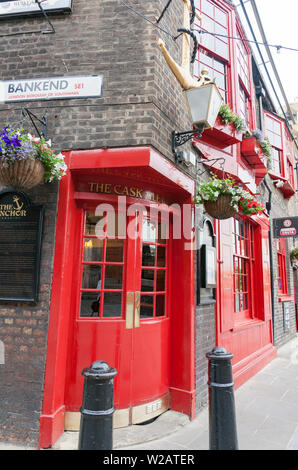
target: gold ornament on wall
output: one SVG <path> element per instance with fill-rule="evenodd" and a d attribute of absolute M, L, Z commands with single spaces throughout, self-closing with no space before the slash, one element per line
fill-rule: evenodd
<path fill-rule="evenodd" d="M 211 83 L 211 80 L 208 76 L 208 70 L 202 70 L 200 79 L 196 80 L 192 75 L 190 71 L 190 38 L 187 33 L 183 33 L 182 52 L 182 62 L 180 66 L 172 57 L 166 48 L 165 43 L 162 39 L 158 39 L 158 44 L 167 63 L 183 90 L 188 90 L 198 88 L 207 83 Z M 190 0 L 182 0 L 184 4 L 183 21 L 183 29 L 190 30 L 190 11 L 192 11 Z M 201 16 L 196 11 L 196 17 L 201 21 Z"/>

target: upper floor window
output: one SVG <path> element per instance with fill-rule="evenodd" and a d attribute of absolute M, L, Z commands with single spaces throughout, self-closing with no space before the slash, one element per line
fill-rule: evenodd
<path fill-rule="evenodd" d="M 265 117 L 266 136 L 268 137 L 270 142 L 272 146 L 272 159 L 271 168 L 272 172 L 281 176 L 284 176 L 283 159 L 282 133 L 281 122 L 273 117 L 266 114 Z"/>
<path fill-rule="evenodd" d="M 285 246 L 285 239 L 277 239 L 277 260 L 278 270 L 277 274 L 278 284 L 278 290 L 279 294 L 287 294 L 287 276 L 286 267 Z"/>
<path fill-rule="evenodd" d="M 247 127 L 251 128 L 251 114 L 250 91 L 250 66 L 249 55 L 244 44 L 242 40 L 242 36 L 239 29 L 237 29 L 237 36 L 238 40 L 235 41 L 236 47 L 237 69 L 238 78 L 239 94 L 239 112 L 240 116 L 246 123 Z"/>
<path fill-rule="evenodd" d="M 234 218 L 233 245 L 234 249 L 233 266 L 234 290 L 234 310 L 239 321 L 252 318 L 252 302 L 251 295 L 253 283 L 253 267 L 255 259 L 254 256 L 254 225 L 247 220 Z"/>
<path fill-rule="evenodd" d="M 227 74 L 229 57 L 229 53 L 228 32 L 228 14 L 211 1 L 207 0 L 195 0 L 195 7 L 199 10 L 203 20 L 197 24 L 199 28 L 211 34 L 199 34 L 198 39 L 200 44 L 197 59 L 194 65 L 194 76 L 199 77 L 202 69 L 208 69 L 210 78 L 216 78 L 216 82 L 226 102 L 228 98 L 228 85 Z M 217 33 L 221 36 L 216 36 Z"/>

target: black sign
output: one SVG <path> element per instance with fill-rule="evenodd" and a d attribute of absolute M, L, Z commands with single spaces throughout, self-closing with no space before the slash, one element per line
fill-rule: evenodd
<path fill-rule="evenodd" d="M 273 219 L 273 234 L 274 238 L 286 238 L 297 237 L 298 235 L 298 217 L 286 217 L 288 218 Z"/>
<path fill-rule="evenodd" d="M 42 206 L 32 205 L 27 195 L 22 192 L 5 190 L 0 193 L 0 301 L 12 301 L 37 302 L 38 298 L 41 245 L 43 218 L 44 211 Z"/>

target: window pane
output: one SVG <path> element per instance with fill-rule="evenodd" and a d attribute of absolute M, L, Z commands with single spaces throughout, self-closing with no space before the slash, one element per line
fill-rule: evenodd
<path fill-rule="evenodd" d="M 154 277 L 155 271 L 153 270 L 147 270 L 143 269 L 142 271 L 141 286 L 141 291 L 143 292 L 150 291 L 154 291 Z"/>
<path fill-rule="evenodd" d="M 222 24 L 222 25 L 227 26 L 227 14 L 222 11 L 216 7 L 215 8 L 215 20 Z"/>
<path fill-rule="evenodd" d="M 82 292 L 81 297 L 80 317 L 99 317 L 99 308 L 100 304 L 99 297 L 98 293 L 84 292 Z"/>
<path fill-rule="evenodd" d="M 96 214 L 93 212 L 88 212 L 90 211 L 86 212 L 85 235 L 95 235 L 95 228 L 97 223 L 101 221 L 101 225 L 103 225 L 105 217 L 104 215 L 99 217 L 94 215 Z"/>
<path fill-rule="evenodd" d="M 101 273 L 102 267 L 98 265 L 94 266 L 95 265 L 83 265 L 83 273 L 82 284 L 82 288 L 87 289 L 100 289 L 101 287 Z"/>
<path fill-rule="evenodd" d="M 236 295 L 235 298 L 235 312 L 239 312 L 239 295 Z"/>
<path fill-rule="evenodd" d="M 102 239 L 94 238 L 85 238 L 84 241 L 84 247 L 83 260 L 86 261 L 94 262 L 98 262 L 102 261 L 103 251 L 103 241 Z"/>
<path fill-rule="evenodd" d="M 202 0 L 202 11 L 209 15 L 209 16 L 213 18 L 214 7 L 213 6 L 208 0 Z"/>
<path fill-rule="evenodd" d="M 153 317 L 153 295 L 141 295 L 140 312 L 140 317 L 143 318 L 148 318 Z"/>
<path fill-rule="evenodd" d="M 107 239 L 106 250 L 106 262 L 123 262 L 124 248 L 124 240 L 112 239 Z"/>
<path fill-rule="evenodd" d="M 105 292 L 103 300 L 104 300 L 103 307 L 103 317 L 121 317 L 122 309 L 122 293 L 109 292 Z"/>
<path fill-rule="evenodd" d="M 106 265 L 105 268 L 105 275 L 104 288 L 107 289 L 122 289 L 122 282 L 123 268 L 122 266 L 114 265 Z"/>
<path fill-rule="evenodd" d="M 145 219 L 143 222 L 143 240 L 148 242 L 153 241 L 155 242 L 156 240 L 156 223 L 153 221 L 152 221 Z"/>
<path fill-rule="evenodd" d="M 158 237 L 157 242 L 162 244 L 166 244 L 166 241 L 169 237 L 169 229 L 167 224 L 159 222 L 158 225 Z"/>
<path fill-rule="evenodd" d="M 156 317 L 164 316 L 165 314 L 165 296 L 163 295 L 157 295 L 156 298 Z"/>
<path fill-rule="evenodd" d="M 215 39 L 215 41 L 216 53 L 221 56 L 225 58 L 228 58 L 228 45 L 219 39 Z"/>
<path fill-rule="evenodd" d="M 165 291 L 165 281 L 166 275 L 165 277 L 166 272 L 163 270 L 158 270 L 157 272 L 156 289 L 157 293 L 158 291 L 160 292 Z"/>
<path fill-rule="evenodd" d="M 158 246 L 157 249 L 157 267 L 165 267 L 166 265 L 166 247 L 160 246 Z"/>
<path fill-rule="evenodd" d="M 142 256 L 142 265 L 145 266 L 155 266 L 155 245 L 143 245 Z"/>

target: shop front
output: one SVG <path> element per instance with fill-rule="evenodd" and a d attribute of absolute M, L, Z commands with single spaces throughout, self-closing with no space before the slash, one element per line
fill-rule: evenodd
<path fill-rule="evenodd" d="M 60 187 L 47 357 L 43 410 L 40 423 L 40 448 L 48 447 L 54 443 L 63 431 L 79 429 L 83 384 L 82 370 L 96 360 L 103 360 L 116 369 L 114 405 L 115 403 L 114 427 L 121 427 L 148 421 L 170 408 L 193 417 L 195 412 L 194 353 L 194 286 L 193 211 L 194 181 L 149 147 L 140 148 L 68 152 L 66 156 L 69 170 Z"/>

